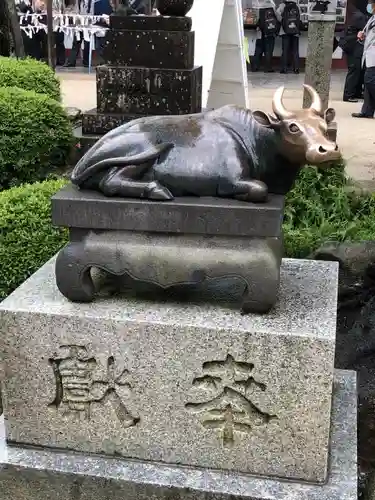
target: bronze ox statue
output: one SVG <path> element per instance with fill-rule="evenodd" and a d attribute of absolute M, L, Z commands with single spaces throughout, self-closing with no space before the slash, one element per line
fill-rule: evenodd
<path fill-rule="evenodd" d="M 279 88 L 275 93 L 272 104 L 275 117 L 260 111 L 254 111 L 231 105 L 215 110 L 193 115 L 146 117 L 134 120 L 107 133 L 83 156 L 74 169 L 71 178 L 72 182 L 81 188 L 98 190 L 107 196 L 134 197 L 150 200 L 170 200 L 178 196 L 213 196 L 237 199 L 252 202 L 265 202 L 268 193 L 285 194 L 290 190 L 300 169 L 306 164 L 318 166 L 341 158 L 338 146 L 327 137 L 327 125 L 336 117 L 332 107 L 324 111 L 319 95 L 311 86 L 303 85 L 313 98 L 310 108 L 293 112 L 286 109 L 282 101 L 284 87 Z"/>

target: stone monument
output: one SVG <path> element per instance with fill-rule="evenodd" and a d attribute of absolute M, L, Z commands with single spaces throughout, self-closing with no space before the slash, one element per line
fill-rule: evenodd
<path fill-rule="evenodd" d="M 282 259 L 283 199 L 306 160 L 322 166 L 339 157 L 338 147 L 323 134 L 335 112 L 323 109 L 318 95 L 310 86 L 311 108 L 293 112 L 284 107 L 280 88 L 273 97 L 274 116 L 233 106 L 198 114 L 148 117 L 133 121 L 109 132 L 79 161 L 72 174 L 72 184 L 55 195 L 52 202 L 54 223 L 69 227 L 70 243 L 0 304 L 0 353 L 5 425 L 0 424 L 0 500 L 121 500 L 168 499 L 172 498 L 262 500 L 354 500 L 356 496 L 356 383 L 354 373 L 334 370 L 338 263 Z M 122 283 L 109 297 L 101 285 L 108 272 Z"/>
<path fill-rule="evenodd" d="M 310 2 L 309 3 L 308 39 L 305 72 L 305 83 L 314 87 L 317 91 L 323 103 L 324 108 L 328 108 L 331 76 L 332 56 L 334 35 L 336 23 L 336 14 L 337 0 L 327 0 L 323 2 L 319 0 Z M 333 121 L 329 128 L 329 134 L 332 140 L 336 141 L 337 133 L 337 124 Z M 309 107 L 311 102 L 309 94 L 305 91 L 303 103 L 304 107 Z"/>
<path fill-rule="evenodd" d="M 281 283 L 278 302 L 271 313 L 261 316 L 254 314 L 246 316 L 221 305 L 173 303 L 118 297 L 82 304 L 68 302 L 55 287 L 54 261 L 49 262 L 0 305 L 2 379 L 4 395 L 5 438 L 0 441 L 0 500 L 77 500 L 169 498 L 260 499 L 356 500 L 356 381 L 354 373 L 334 371 L 338 263 L 285 259 L 281 268 Z M 235 283 L 228 284 L 223 293 L 235 293 Z"/>
<path fill-rule="evenodd" d="M 110 28 L 107 34 L 103 56 L 106 64 L 96 68 L 97 94 L 97 108 L 83 113 L 82 130 L 77 128 L 76 133 L 80 140 L 83 153 L 104 134 L 122 124 L 141 116 L 197 113 L 201 111 L 202 75 L 202 67 L 194 67 L 195 34 L 192 30 L 192 19 L 186 16 L 194 1 L 172 2 L 158 3 L 160 12 L 171 14 L 161 16 L 123 15 L 119 13 L 110 16 Z M 174 12 L 179 12 L 180 16 L 175 16 Z"/>

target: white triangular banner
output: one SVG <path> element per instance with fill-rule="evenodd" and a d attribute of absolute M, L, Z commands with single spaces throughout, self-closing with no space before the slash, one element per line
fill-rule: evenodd
<path fill-rule="evenodd" d="M 203 65 L 203 69 L 202 108 L 216 108 L 228 104 L 236 104 L 241 106 L 248 107 L 248 84 L 244 45 L 244 33 L 242 11 L 242 0 L 216 0 L 212 3 L 205 0 L 195 0 L 193 7 L 188 15 L 192 17 L 195 34 L 195 66 Z"/>

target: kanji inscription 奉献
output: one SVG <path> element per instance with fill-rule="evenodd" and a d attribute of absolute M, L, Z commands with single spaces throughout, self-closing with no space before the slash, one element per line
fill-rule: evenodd
<path fill-rule="evenodd" d="M 203 362 L 203 376 L 195 378 L 193 382 L 193 387 L 200 389 L 209 396 L 202 402 L 188 402 L 185 406 L 188 411 L 202 415 L 201 422 L 205 428 L 221 430 L 223 444 L 227 446 L 233 445 L 236 432 L 243 433 L 251 433 L 253 427 L 265 424 L 278 417 L 261 410 L 253 403 L 249 394 L 250 390 L 259 390 L 263 392 L 266 390 L 266 385 L 256 380 L 252 374 L 254 367 L 252 363 L 238 362 L 229 354 L 224 361 Z"/>
<path fill-rule="evenodd" d="M 140 421 L 139 417 L 134 417 L 126 406 L 122 396 L 124 392 L 131 398 L 132 387 L 128 380 L 129 372 L 125 369 L 119 371 L 116 366 L 114 356 L 108 356 L 104 372 L 98 369 L 99 364 L 95 357 L 90 356 L 85 346 L 73 345 L 63 345 L 55 355 L 49 359 L 55 377 L 56 387 L 55 399 L 49 406 L 55 408 L 65 414 L 72 414 L 81 419 L 90 419 L 94 405 L 109 402 L 121 423 L 125 428 L 134 426 Z"/>

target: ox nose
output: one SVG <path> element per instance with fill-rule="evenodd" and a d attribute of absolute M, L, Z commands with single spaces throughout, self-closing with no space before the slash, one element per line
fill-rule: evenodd
<path fill-rule="evenodd" d="M 332 151 L 338 151 L 338 146 L 336 143 L 333 147 L 328 149 L 324 147 L 321 145 L 319 146 L 318 151 L 320 154 L 324 154 L 329 152 Z"/>
<path fill-rule="evenodd" d="M 306 155 L 306 158 L 309 163 L 315 165 L 313 164 L 319 165 L 318 164 L 326 162 L 333 161 L 340 158 L 341 156 L 339 149 L 336 143 L 327 141 L 327 143 L 323 143 L 317 144 L 309 148 Z"/>

